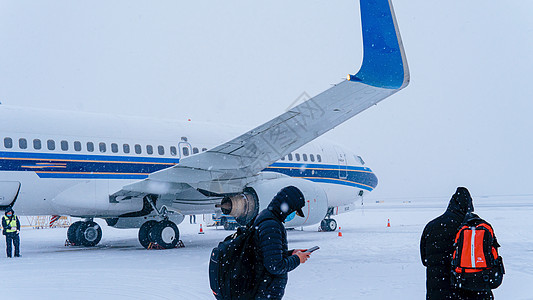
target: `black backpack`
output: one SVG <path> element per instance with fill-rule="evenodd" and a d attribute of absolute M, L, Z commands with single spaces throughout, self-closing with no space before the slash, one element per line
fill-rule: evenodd
<path fill-rule="evenodd" d="M 217 247 L 212 250 L 209 266 L 209 276 L 211 289 L 216 298 L 220 300 L 233 299 L 253 299 L 257 291 L 264 268 L 262 264 L 257 257 L 259 255 L 258 244 L 255 234 L 254 219 L 245 227 L 239 227 L 235 233 L 225 238 Z"/>
<path fill-rule="evenodd" d="M 452 272 L 451 276 L 452 284 L 455 288 L 463 289 L 473 291 L 489 291 L 500 286 L 505 272 L 502 257 L 498 255 L 498 251 L 499 245 L 494 234 L 492 226 L 482 219 L 472 213 L 468 213 L 456 236 L 454 246 L 455 250 L 452 259 Z"/>

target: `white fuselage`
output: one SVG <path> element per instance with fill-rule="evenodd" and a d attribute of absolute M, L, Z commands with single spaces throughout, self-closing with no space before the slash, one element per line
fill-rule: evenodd
<path fill-rule="evenodd" d="M 193 122 L 182 122 L 134 117 L 74 112 L 30 109 L 0 105 L 0 207 L 11 205 L 15 199 L 14 207 L 18 215 L 58 215 L 115 217 L 129 211 L 139 211 L 143 203 L 126 201 L 119 204 L 99 201 L 102 197 L 106 198 L 126 185 L 144 179 L 151 173 L 177 164 L 181 158 L 208 150 L 241 134 L 247 129 L 230 125 Z M 327 195 L 328 206 L 334 214 L 351 210 L 357 197 L 375 189 L 377 179 L 370 169 L 364 166 L 360 158 L 344 148 L 322 140 L 315 140 L 264 169 L 310 180 L 320 184 Z M 196 214 L 212 212 L 212 207 L 206 208 L 189 206 L 180 210 L 182 214 Z"/>

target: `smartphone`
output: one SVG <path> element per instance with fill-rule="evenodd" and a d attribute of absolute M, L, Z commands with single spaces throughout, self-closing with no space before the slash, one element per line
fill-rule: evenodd
<path fill-rule="evenodd" d="M 313 247 L 308 249 L 304 252 L 309 252 L 311 253 L 321 248 L 319 246 L 315 246 Z"/>

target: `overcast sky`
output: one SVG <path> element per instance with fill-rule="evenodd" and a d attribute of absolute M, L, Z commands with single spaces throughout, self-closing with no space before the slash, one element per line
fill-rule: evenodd
<path fill-rule="evenodd" d="M 148 116 L 186 120 L 236 122 L 252 128 L 280 114 L 303 92 L 315 95 L 359 69 L 362 56 L 358 2 L 351 0 L 327 1 L 298 0 L 250 1 L 10 1 L 0 0 L 0 102 L 9 105 Z M 358 151 L 381 180 L 371 198 L 449 197 L 459 185 L 468 186 L 474 196 L 533 194 L 533 161 L 532 157 L 533 105 L 532 77 L 533 63 L 533 0 L 480 1 L 393 0 L 411 72 L 411 84 L 404 90 L 338 127 L 326 136 Z"/>

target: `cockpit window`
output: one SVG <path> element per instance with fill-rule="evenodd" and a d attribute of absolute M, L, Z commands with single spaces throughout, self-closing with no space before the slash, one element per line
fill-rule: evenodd
<path fill-rule="evenodd" d="M 361 158 L 363 157 L 357 156 L 355 156 L 356 161 L 358 161 L 362 164 L 360 165 L 365 165 L 365 161 Z"/>

